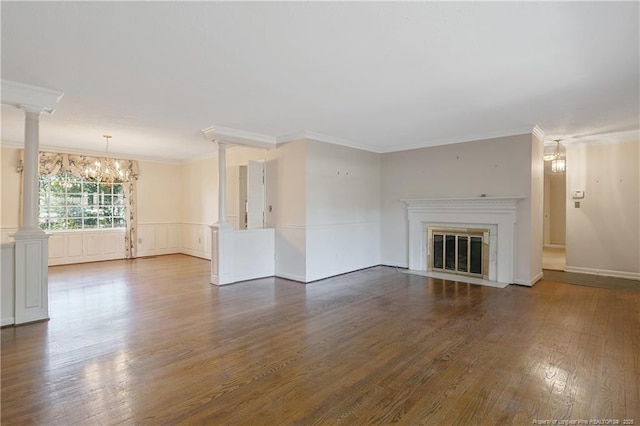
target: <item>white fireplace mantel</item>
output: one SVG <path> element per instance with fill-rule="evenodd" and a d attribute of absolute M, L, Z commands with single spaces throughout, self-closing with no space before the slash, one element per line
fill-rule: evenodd
<path fill-rule="evenodd" d="M 401 201 L 406 202 L 409 225 L 409 270 L 427 271 L 427 227 L 432 226 L 441 226 L 475 228 L 490 229 L 490 269 L 489 280 L 507 284 L 514 283 L 514 250 L 515 230 L 514 226 L 517 221 L 517 205 L 524 197 L 515 196 L 513 197 L 487 197 L 406 199 Z"/>

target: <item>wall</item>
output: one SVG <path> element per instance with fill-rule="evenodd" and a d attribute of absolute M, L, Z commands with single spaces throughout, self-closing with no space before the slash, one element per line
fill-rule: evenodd
<path fill-rule="evenodd" d="M 178 164 L 138 161 L 139 169 L 139 178 L 137 182 L 137 203 L 138 225 L 137 232 L 139 257 L 175 253 L 180 250 L 180 227 L 182 208 L 182 166 Z"/>
<path fill-rule="evenodd" d="M 0 157 L 0 171 L 1 175 L 0 190 L 1 191 L 0 198 L 1 202 L 0 211 L 0 228 L 5 228 L 18 229 L 20 221 L 20 208 L 19 204 L 20 196 L 20 174 L 16 172 L 19 149 L 10 147 L 2 147 Z M 7 242 L 3 238 L 2 242 Z"/>
<path fill-rule="evenodd" d="M 545 241 L 546 244 L 559 245 L 565 245 L 566 241 L 566 173 L 552 173 L 550 172 L 545 175 L 545 213 L 548 217 L 547 223 L 549 228 L 544 230 L 548 235 Z"/>
<path fill-rule="evenodd" d="M 381 165 L 381 264 L 408 267 L 407 211 L 402 199 L 419 198 L 430 198 L 475 197 L 485 194 L 489 196 L 522 196 L 526 199 L 519 205 L 517 215 L 515 250 L 516 255 L 515 276 L 518 281 L 529 282 L 536 273 L 530 270 L 529 265 L 531 258 L 531 223 L 532 159 L 533 151 L 531 134 L 513 136 L 383 154 Z M 542 206 L 542 187 L 540 187 L 540 206 Z M 541 181 L 536 178 L 536 185 L 542 185 Z M 542 223 L 540 222 L 539 234 L 542 234 Z M 542 148 L 536 148 L 536 153 Z"/>
<path fill-rule="evenodd" d="M 15 320 L 15 243 L 1 243 L 0 266 L 0 326 L 4 326 L 14 324 Z"/>
<path fill-rule="evenodd" d="M 277 149 L 269 151 L 265 168 L 266 195 L 265 204 L 267 208 L 265 215 L 266 226 L 275 228 L 275 274 L 282 277 L 304 282 L 306 278 L 306 199 L 307 141 L 301 140 L 279 145 Z"/>
<path fill-rule="evenodd" d="M 217 157 L 210 157 L 186 163 L 181 165 L 181 196 L 180 203 L 181 207 L 180 220 L 180 252 L 190 255 L 210 259 L 211 253 L 211 231 L 210 226 L 218 220 L 218 199 L 217 195 L 218 175 L 218 164 Z"/>
<path fill-rule="evenodd" d="M 566 212 L 567 224 L 566 231 L 567 271 L 616 276 L 640 279 L 640 195 L 640 142 L 625 142 L 627 143 L 577 144 L 567 146 L 567 208 Z M 580 201 L 580 208 L 575 208 L 569 193 L 575 190 L 585 190 L 585 198 Z"/>
<path fill-rule="evenodd" d="M 519 273 L 516 273 L 516 283 L 526 285 L 533 285 L 543 277 L 542 270 L 542 251 L 544 243 L 543 219 L 544 211 L 544 142 L 535 134 L 531 134 L 531 140 L 530 181 L 530 195 L 529 200 L 531 205 L 530 216 L 530 223 L 528 229 L 524 228 L 525 224 L 521 223 L 516 224 L 522 238 L 524 232 L 528 231 L 529 245 L 529 257 L 528 264 L 521 267 Z"/>
<path fill-rule="evenodd" d="M 309 140 L 307 145 L 306 224 L 306 281 L 311 281 L 380 264 L 380 155 L 361 150 Z"/>
<path fill-rule="evenodd" d="M 235 229 L 239 229 L 239 225 L 241 221 L 240 213 L 241 211 L 240 207 L 241 205 L 239 197 L 241 191 L 240 187 L 241 183 L 240 170 L 240 166 L 246 166 L 249 160 L 260 161 L 266 162 L 269 151 L 265 149 L 242 147 L 229 147 L 227 151 L 227 221 L 233 225 Z M 242 182 L 245 187 L 246 193 L 246 181 Z M 217 186 L 215 189 L 217 193 Z M 243 177 L 246 179 L 246 175 Z"/>

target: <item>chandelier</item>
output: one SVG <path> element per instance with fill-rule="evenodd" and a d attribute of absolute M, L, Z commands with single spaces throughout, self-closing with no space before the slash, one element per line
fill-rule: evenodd
<path fill-rule="evenodd" d="M 121 168 L 118 159 L 111 159 L 108 152 L 109 148 L 109 140 L 113 137 L 110 135 L 102 135 L 106 143 L 105 156 L 97 158 L 91 165 L 85 168 L 85 176 L 89 179 L 94 180 L 99 184 L 112 184 L 116 182 L 122 182 L 128 180 L 130 174 L 130 170 Z"/>
<path fill-rule="evenodd" d="M 562 139 L 556 139 L 556 149 L 554 153 L 546 154 L 544 156 L 544 161 L 551 161 L 551 171 L 554 173 L 561 173 L 565 172 L 566 168 L 566 159 L 562 158 L 559 150 L 559 144 Z"/>

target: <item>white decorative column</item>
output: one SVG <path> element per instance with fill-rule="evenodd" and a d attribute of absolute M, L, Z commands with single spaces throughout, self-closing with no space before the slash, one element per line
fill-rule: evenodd
<path fill-rule="evenodd" d="M 234 229 L 227 221 L 226 205 L 227 195 L 226 172 L 226 144 L 220 141 L 216 141 L 218 148 L 218 221 L 211 226 L 212 233 L 211 283 L 217 285 L 222 285 L 234 283 Z"/>
<path fill-rule="evenodd" d="M 31 107 L 21 106 L 25 113 L 25 140 L 23 178 L 23 200 L 22 225 L 13 236 L 15 243 L 15 324 L 25 323 L 49 319 L 48 310 L 48 235 L 38 227 L 38 208 L 39 186 L 38 179 L 39 119 L 42 110 Z"/>
<path fill-rule="evenodd" d="M 2 80 L 2 103 L 22 109 L 25 113 L 23 182 L 23 205 L 21 226 L 13 236 L 15 240 L 15 277 L 14 321 L 16 325 L 37 321 L 48 320 L 48 235 L 38 227 L 38 209 L 39 187 L 38 179 L 39 119 L 42 113 L 52 114 L 63 95 L 62 92 L 6 80 Z"/>

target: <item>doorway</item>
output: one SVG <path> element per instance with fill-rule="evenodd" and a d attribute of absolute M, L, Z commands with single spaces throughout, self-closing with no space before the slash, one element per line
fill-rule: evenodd
<path fill-rule="evenodd" d="M 566 165 L 562 171 L 552 170 L 550 158 L 560 158 L 565 159 L 564 150 L 552 142 L 549 148 L 554 151 L 547 157 L 547 146 L 545 143 L 545 162 L 544 185 L 544 220 L 543 225 L 544 239 L 542 267 L 545 269 L 558 270 L 563 271 L 566 265 L 566 206 L 567 202 L 566 189 Z"/>

